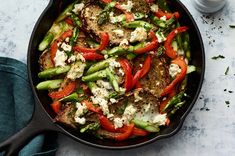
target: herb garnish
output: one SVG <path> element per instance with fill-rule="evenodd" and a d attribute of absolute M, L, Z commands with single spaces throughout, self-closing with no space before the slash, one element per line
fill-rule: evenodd
<path fill-rule="evenodd" d="M 226 69 L 225 74 L 226 75 L 228 75 L 229 69 L 229 65 Z"/>
<path fill-rule="evenodd" d="M 218 59 L 222 59 L 226 58 L 222 55 L 217 55 L 219 56 L 214 56 L 210 59 L 216 60 Z"/>
<path fill-rule="evenodd" d="M 229 107 L 230 101 L 225 101 L 225 103 L 227 106 L 228 107 Z"/>
<path fill-rule="evenodd" d="M 230 28 L 235 28 L 235 25 L 229 25 Z"/>

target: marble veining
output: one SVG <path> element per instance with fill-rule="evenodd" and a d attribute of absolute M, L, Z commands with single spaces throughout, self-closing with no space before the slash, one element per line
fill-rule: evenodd
<path fill-rule="evenodd" d="M 181 0 L 190 11 L 197 23 L 203 38 L 206 55 L 206 69 L 204 83 L 199 98 L 194 107 L 186 119 L 180 131 L 173 137 L 158 141 L 149 145 L 135 149 L 120 151 L 110 151 L 98 149 L 81 144 L 74 141 L 69 138 L 60 135 L 59 140 L 60 147 L 57 153 L 58 156 L 73 156 L 77 155 L 82 156 L 90 156 L 94 155 L 99 156 L 127 156 L 125 155 L 134 156 L 173 156 L 177 155 L 186 156 L 190 155 L 193 156 L 206 156 L 210 155 L 217 156 L 231 156 L 235 154 L 235 93 L 235 29 L 228 26 L 231 24 L 235 25 L 235 4 L 233 0 L 229 0 L 223 10 L 211 15 L 204 15 L 196 10 L 192 4 L 192 0 Z M 2 0 L 0 4 L 0 56 L 11 57 L 26 63 L 26 56 L 29 39 L 35 23 L 43 10 L 49 2 L 49 0 L 10 0 L 4 1 Z M 212 56 L 223 55 L 225 59 L 212 60 Z M 225 71 L 229 66 L 229 69 L 226 76 Z M 229 100 L 229 104 L 225 103 Z"/>

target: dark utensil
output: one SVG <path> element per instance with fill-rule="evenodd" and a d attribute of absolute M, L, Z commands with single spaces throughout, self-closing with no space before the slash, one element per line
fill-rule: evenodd
<path fill-rule="evenodd" d="M 177 133 L 181 128 L 185 118 L 192 108 L 197 99 L 203 82 L 205 66 L 205 57 L 203 44 L 201 36 L 197 26 L 190 13 L 180 1 L 171 1 L 172 8 L 177 8 L 181 15 L 180 22 L 190 28 L 189 31 L 191 42 L 191 57 L 190 64 L 197 66 L 197 71 L 189 75 L 187 82 L 188 84 L 186 92 L 188 96 L 186 104 L 177 112 L 171 122 L 170 126 L 162 129 L 159 134 L 153 134 L 149 136 L 141 138 L 136 138 L 120 142 L 118 142 L 107 140 L 102 140 L 90 135 L 82 135 L 75 131 L 66 127 L 60 125 L 53 122 L 53 118 L 55 117 L 55 113 L 50 109 L 49 105 L 51 101 L 46 92 L 39 92 L 34 88 L 40 81 L 37 75 L 39 68 L 38 59 L 41 53 L 37 50 L 40 42 L 51 26 L 53 22 L 62 10 L 69 4 L 73 2 L 73 0 L 51 0 L 49 4 L 40 17 L 36 24 L 30 39 L 28 50 L 28 72 L 29 78 L 35 98 L 35 102 L 36 102 L 32 118 L 26 127 L 0 144 L 0 151 L 6 150 L 5 155 L 9 156 L 14 155 L 27 143 L 35 136 L 46 131 L 54 131 L 62 133 L 74 139 L 79 142 L 96 147 L 107 149 L 127 149 L 147 144 L 163 138 L 169 137 Z"/>

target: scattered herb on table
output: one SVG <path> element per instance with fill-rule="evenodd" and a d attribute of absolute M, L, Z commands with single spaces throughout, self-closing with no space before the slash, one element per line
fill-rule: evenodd
<path fill-rule="evenodd" d="M 227 106 L 228 107 L 229 107 L 230 101 L 225 101 L 225 103 Z"/>
<path fill-rule="evenodd" d="M 230 28 L 235 28 L 235 25 L 229 25 Z"/>
<path fill-rule="evenodd" d="M 227 92 L 232 93 L 234 92 L 230 90 Z"/>
<path fill-rule="evenodd" d="M 222 55 L 217 55 L 219 56 L 214 56 L 210 59 L 216 60 L 218 59 L 222 59 L 226 58 Z"/>
<path fill-rule="evenodd" d="M 226 75 L 228 75 L 229 69 L 229 65 L 226 69 L 225 74 Z"/>

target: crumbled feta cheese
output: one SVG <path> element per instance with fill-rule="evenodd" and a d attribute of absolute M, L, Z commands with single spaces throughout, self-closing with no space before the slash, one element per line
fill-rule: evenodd
<path fill-rule="evenodd" d="M 108 106 L 108 101 L 103 98 L 95 96 L 91 96 L 91 99 L 94 104 L 99 104 L 100 107 L 104 115 L 109 115 L 110 114 Z"/>
<path fill-rule="evenodd" d="M 118 101 L 116 99 L 112 98 L 110 98 L 110 101 L 113 105 L 113 103 L 117 103 Z"/>
<path fill-rule="evenodd" d="M 54 58 L 55 65 L 56 67 L 59 66 L 65 66 L 66 64 L 66 62 L 64 61 L 66 61 L 68 57 L 66 53 L 63 51 L 57 50 L 56 55 Z"/>
<path fill-rule="evenodd" d="M 112 85 L 110 84 L 111 83 L 103 80 L 97 80 L 96 83 L 99 87 L 107 89 L 112 89 Z"/>
<path fill-rule="evenodd" d="M 124 10 L 128 12 L 131 12 L 131 10 L 133 7 L 133 2 L 129 0 L 127 2 L 127 4 L 123 4 L 119 6 Z"/>
<path fill-rule="evenodd" d="M 121 118 L 118 117 L 114 118 L 113 122 L 114 120 L 114 125 L 115 129 L 120 128 L 123 126 L 123 122 Z"/>
<path fill-rule="evenodd" d="M 125 93 L 126 89 L 122 87 L 120 87 L 119 90 L 120 90 L 120 94 L 121 94 Z"/>
<path fill-rule="evenodd" d="M 104 56 L 105 59 L 108 59 L 109 56 L 106 54 Z"/>
<path fill-rule="evenodd" d="M 162 114 L 159 114 L 155 116 L 154 115 L 153 122 L 153 123 L 161 126 L 161 125 L 165 125 L 167 118 L 166 114 L 167 115 L 166 113 Z"/>
<path fill-rule="evenodd" d="M 184 55 L 185 53 L 183 49 L 178 49 L 177 53 L 179 54 L 177 55 Z"/>
<path fill-rule="evenodd" d="M 126 75 L 125 74 L 122 68 L 119 68 L 118 73 L 122 76 Z"/>
<path fill-rule="evenodd" d="M 76 56 L 77 61 L 78 60 L 81 60 L 81 62 L 86 62 L 85 58 L 80 54 L 78 53 Z"/>
<path fill-rule="evenodd" d="M 65 51 L 71 51 L 72 50 L 72 46 L 69 45 L 63 42 L 61 45 L 61 48 Z"/>
<path fill-rule="evenodd" d="M 84 3 L 78 3 L 80 4 L 76 4 L 75 3 L 74 8 L 72 11 L 76 14 L 78 14 L 84 7 Z"/>
<path fill-rule="evenodd" d="M 128 124 L 130 120 L 131 121 L 133 119 L 137 110 L 134 106 L 133 108 L 133 105 L 130 105 L 126 107 L 122 117 L 122 121 L 123 120 L 125 124 Z"/>
<path fill-rule="evenodd" d="M 153 13 L 154 11 L 154 13 L 158 11 L 159 8 L 158 5 L 154 4 L 152 4 L 150 8 Z"/>
<path fill-rule="evenodd" d="M 164 32 L 158 32 L 157 31 L 156 36 L 158 39 L 159 44 L 160 43 L 165 41 L 166 39 L 166 38 L 163 33 Z"/>
<path fill-rule="evenodd" d="M 74 120 L 76 120 L 74 121 L 80 124 L 85 124 L 86 120 L 84 117 L 80 117 L 87 111 L 87 108 L 85 104 L 82 104 L 78 102 L 76 104 L 77 111 L 76 109 Z"/>
<path fill-rule="evenodd" d="M 77 117 L 74 117 L 75 122 L 76 122 L 82 125 L 85 124 L 86 120 L 84 117 L 80 117 L 82 118 L 75 116 Z"/>
<path fill-rule="evenodd" d="M 75 55 L 71 55 L 68 60 L 68 63 L 71 63 L 76 61 L 76 56 Z"/>
<path fill-rule="evenodd" d="M 146 40 L 147 38 L 147 33 L 145 29 L 146 28 L 141 27 L 137 27 L 132 33 L 131 31 L 131 35 L 130 42 L 141 41 L 139 42 Z"/>
<path fill-rule="evenodd" d="M 110 12 L 109 17 L 109 19 L 111 23 L 115 23 L 120 22 L 124 20 L 125 16 L 120 15 L 118 16 L 114 16 L 114 12 Z"/>
<path fill-rule="evenodd" d="M 70 42 L 68 41 L 70 40 L 68 36 L 65 40 L 65 42 Z"/>
<path fill-rule="evenodd" d="M 123 39 L 120 43 L 119 46 L 124 47 L 128 46 L 129 44 L 128 40 L 127 39 Z"/>
<path fill-rule="evenodd" d="M 123 37 L 124 35 L 124 31 L 120 29 L 116 29 L 112 31 L 117 37 Z"/>
<path fill-rule="evenodd" d="M 71 68 L 67 74 L 67 78 L 70 78 L 68 79 L 74 80 L 81 77 L 83 74 L 84 70 L 86 66 L 86 64 L 82 62 L 75 62 L 71 67 Z"/>
<path fill-rule="evenodd" d="M 180 67 L 176 64 L 171 64 L 169 69 L 169 73 L 173 79 L 178 73 L 182 72 L 181 71 Z"/>
<path fill-rule="evenodd" d="M 107 89 L 98 87 L 93 89 L 92 90 L 92 94 L 97 97 L 106 98 L 109 96 L 109 91 L 108 93 Z"/>
<path fill-rule="evenodd" d="M 111 68 L 115 68 L 116 66 L 116 68 L 121 67 L 120 63 L 115 60 L 116 59 L 112 59 L 109 61 L 109 65 Z"/>
<path fill-rule="evenodd" d="M 142 100 L 143 100 L 143 98 L 139 96 L 139 94 L 141 90 L 142 89 L 138 89 L 134 91 L 134 98 L 135 98 L 134 102 L 138 102 Z"/>
<path fill-rule="evenodd" d="M 160 20 L 164 21 L 168 20 L 167 19 L 165 15 L 161 17 L 160 16 Z"/>
<path fill-rule="evenodd" d="M 141 68 L 142 66 L 143 68 L 143 64 L 139 64 Z"/>
<path fill-rule="evenodd" d="M 146 112 L 150 111 L 151 104 L 149 102 L 148 104 L 143 106 L 144 112 Z"/>

